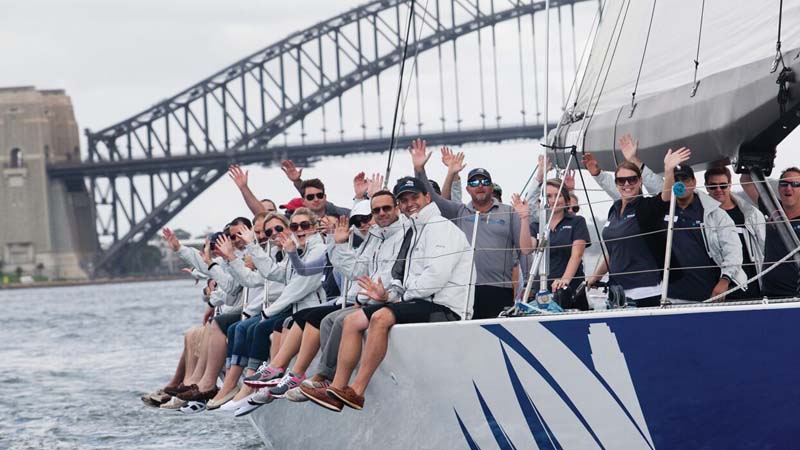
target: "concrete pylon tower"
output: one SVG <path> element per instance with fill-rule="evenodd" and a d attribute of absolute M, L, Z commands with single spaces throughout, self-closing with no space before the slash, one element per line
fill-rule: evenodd
<path fill-rule="evenodd" d="M 47 164 L 80 159 L 80 147 L 79 134 L 70 99 L 63 90 L 37 90 L 32 87 L 0 88 L 0 160 L 3 164 L 0 186 L 0 257 L 4 262 L 4 271 L 11 272 L 20 267 L 27 275 L 40 273 L 53 279 L 85 279 L 91 269 L 89 265 L 99 248 L 96 232 L 94 207 L 83 180 L 50 180 L 47 175 Z"/>

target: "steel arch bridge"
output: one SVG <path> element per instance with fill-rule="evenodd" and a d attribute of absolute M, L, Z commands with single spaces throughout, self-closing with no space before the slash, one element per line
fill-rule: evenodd
<path fill-rule="evenodd" d="M 95 204 L 97 233 L 111 243 L 94 261 L 92 271 L 110 271 L 109 263 L 132 246 L 146 242 L 172 218 L 223 175 L 230 163 L 273 163 L 287 157 L 307 162 L 323 156 L 388 150 L 391 119 L 400 79 L 396 72 L 404 54 L 406 25 L 410 31 L 407 48 L 406 79 L 402 80 L 402 112 L 397 146 L 404 146 L 413 136 L 424 135 L 431 144 L 455 144 L 541 138 L 541 89 L 537 68 L 542 60 L 544 0 L 458 0 L 376 0 L 294 34 L 235 63 L 175 95 L 127 119 L 96 132 L 86 130 L 88 157 L 80 163 L 61 163 L 48 167 L 49 177 L 87 183 Z M 572 80 L 577 66 L 577 47 L 582 48 L 589 31 L 576 26 L 576 8 L 594 13 L 600 4 L 586 0 L 551 0 L 552 42 L 558 45 L 558 54 L 550 64 L 560 65 L 562 101 L 566 94 L 565 80 Z M 518 84 L 509 107 L 499 101 L 509 66 Z M 430 97 L 421 93 L 421 86 L 432 85 Z M 439 115 L 426 123 L 423 110 Z M 438 71 L 428 70 L 438 63 Z"/>

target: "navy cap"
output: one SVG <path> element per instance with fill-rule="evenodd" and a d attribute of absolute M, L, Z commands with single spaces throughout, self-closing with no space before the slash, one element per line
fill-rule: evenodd
<path fill-rule="evenodd" d="M 439 185 L 436 181 L 432 180 L 429 180 L 429 182 L 434 192 L 435 192 L 440 195 L 441 195 L 441 189 Z"/>
<path fill-rule="evenodd" d="M 683 164 L 679 164 L 674 169 L 674 176 L 677 177 L 681 176 L 688 178 L 695 178 L 694 172 L 691 166 Z"/>
<path fill-rule="evenodd" d="M 425 187 L 421 181 L 416 178 L 412 177 L 403 177 L 398 180 L 393 190 L 395 197 L 399 198 L 401 194 L 408 192 L 413 192 L 420 193 L 424 194 L 428 192 L 427 188 Z"/>
<path fill-rule="evenodd" d="M 491 175 L 489 173 L 486 169 L 480 168 L 476 168 L 471 170 L 468 174 L 467 181 L 471 181 L 474 177 L 481 176 L 491 181 L 492 179 Z"/>

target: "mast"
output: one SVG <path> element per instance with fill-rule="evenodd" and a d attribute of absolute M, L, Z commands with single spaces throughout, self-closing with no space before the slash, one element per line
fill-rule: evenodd
<path fill-rule="evenodd" d="M 543 166 L 538 169 L 542 171 L 542 182 L 540 202 L 539 235 L 541 240 L 545 237 L 548 226 L 547 213 L 547 195 L 546 190 L 548 161 L 547 160 L 547 153 L 549 113 L 549 71 L 550 7 L 550 1 L 546 0 L 545 5 L 546 16 L 545 29 L 545 59 L 544 104 L 543 137 L 544 141 L 543 150 Z M 548 286 L 547 282 L 549 269 L 549 243 L 548 246 L 543 250 L 544 254 L 541 260 L 540 279 L 540 285 L 539 290 L 547 290 Z"/>

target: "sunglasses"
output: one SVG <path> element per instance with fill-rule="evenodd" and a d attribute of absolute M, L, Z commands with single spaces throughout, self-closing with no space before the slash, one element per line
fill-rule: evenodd
<path fill-rule="evenodd" d="M 354 226 L 358 228 L 359 227 L 363 224 L 367 223 L 372 219 L 372 215 L 368 215 L 360 215 L 354 216 L 350 218 L 350 223 Z"/>
<path fill-rule="evenodd" d="M 615 184 L 618 186 L 630 185 L 634 185 L 638 182 L 639 178 L 638 176 L 630 176 L 626 177 L 616 177 L 615 180 Z"/>
<path fill-rule="evenodd" d="M 484 178 L 480 179 L 472 180 L 468 181 L 468 186 L 469 186 L 474 188 L 482 185 L 483 186 L 488 187 L 492 185 L 492 181 L 488 179 Z"/>
<path fill-rule="evenodd" d="M 573 205 L 572 210 L 574 213 L 578 213 L 580 211 L 580 207 L 578 206 L 574 206 Z"/>
<path fill-rule="evenodd" d="M 729 188 L 729 184 L 707 184 L 706 186 L 707 190 L 725 190 Z"/>
<path fill-rule="evenodd" d="M 286 229 L 281 225 L 276 225 L 275 227 L 271 228 L 265 228 L 264 231 L 265 236 L 268 238 L 275 234 L 283 232 Z"/>
<path fill-rule="evenodd" d="M 229 239 L 232 241 L 236 241 L 239 237 L 237 234 L 232 234 L 234 235 L 229 235 Z"/>
<path fill-rule="evenodd" d="M 371 212 L 375 215 L 376 215 L 382 212 L 384 213 L 388 213 L 394 210 L 396 206 L 388 205 L 384 205 L 384 206 L 372 208 Z"/>
<path fill-rule="evenodd" d="M 304 231 L 311 229 L 312 225 L 312 223 L 308 221 L 301 221 L 303 222 L 295 223 L 290 223 L 289 228 L 291 231 L 295 232 L 301 229 Z"/>
<path fill-rule="evenodd" d="M 320 193 L 313 194 L 309 194 L 305 195 L 305 199 L 308 201 L 312 201 L 316 198 L 317 199 L 322 199 L 325 197 L 325 193 L 324 192 L 320 192 Z"/>
<path fill-rule="evenodd" d="M 796 189 L 800 188 L 800 181 L 794 181 L 782 180 L 778 183 L 781 188 L 792 186 L 791 187 Z"/>

